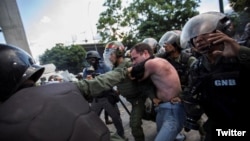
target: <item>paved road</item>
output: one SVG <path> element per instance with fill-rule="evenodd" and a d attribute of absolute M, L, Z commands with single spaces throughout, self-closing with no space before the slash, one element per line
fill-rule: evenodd
<path fill-rule="evenodd" d="M 156 126 L 155 122 L 144 120 L 143 121 L 143 128 L 145 135 L 145 141 L 153 141 L 156 135 Z M 129 126 L 129 116 L 125 109 L 123 107 L 119 102 L 118 105 L 121 113 L 121 117 L 122 119 L 125 132 L 125 136 L 127 137 L 129 141 L 134 141 L 134 139 L 131 133 L 131 130 Z M 200 141 L 200 136 L 198 132 L 199 131 L 192 130 L 188 132 L 182 131 L 182 132 L 186 137 L 185 141 Z M 122 97 L 121 98 L 122 100 L 129 110 L 131 110 L 131 104 L 128 102 Z M 113 124 L 109 124 L 111 125 L 107 125 L 110 130 L 111 131 L 116 132 L 116 130 Z M 104 117 L 102 112 L 101 118 L 104 120 L 103 117 Z"/>

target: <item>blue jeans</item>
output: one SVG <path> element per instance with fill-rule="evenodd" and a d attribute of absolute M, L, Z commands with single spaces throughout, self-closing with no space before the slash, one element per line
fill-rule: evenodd
<path fill-rule="evenodd" d="M 157 132 L 158 132 L 156 137 L 155 140 L 156 141 L 174 141 L 176 137 L 181 131 L 183 127 L 185 119 L 186 114 L 184 108 L 183 104 L 181 102 L 177 103 L 166 102 L 161 104 L 157 107 L 155 109 L 157 113 L 156 118 Z"/>

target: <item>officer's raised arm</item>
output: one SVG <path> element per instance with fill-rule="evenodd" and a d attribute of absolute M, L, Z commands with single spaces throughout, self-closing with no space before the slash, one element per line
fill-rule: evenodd
<path fill-rule="evenodd" d="M 96 96 L 100 93 L 105 90 L 108 90 L 120 82 L 124 80 L 127 74 L 127 69 L 115 69 L 115 70 L 108 72 L 107 72 L 104 74 L 99 75 L 94 78 L 95 79 L 89 80 L 84 80 L 77 82 L 75 82 L 78 87 L 83 95 L 89 95 Z"/>
<path fill-rule="evenodd" d="M 232 37 L 230 37 L 227 35 L 218 30 L 217 29 L 215 33 L 210 33 L 209 36 L 208 41 L 214 42 L 212 43 L 214 44 L 218 44 L 222 43 L 224 44 L 224 48 L 221 50 L 216 50 L 212 53 L 216 55 L 221 55 L 227 57 L 232 57 L 236 56 L 241 64 L 250 68 L 250 48 L 243 46 L 239 45 Z"/>

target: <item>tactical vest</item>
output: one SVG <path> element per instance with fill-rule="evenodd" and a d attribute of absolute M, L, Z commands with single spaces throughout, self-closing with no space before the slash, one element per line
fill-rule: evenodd
<path fill-rule="evenodd" d="M 103 122 L 95 113 L 91 111 L 88 103 L 83 97 L 80 92 L 77 88 L 73 83 L 56 83 L 41 86 L 28 88 L 20 90 L 6 101 L 0 105 L 0 140 L 3 141 L 18 141 L 67 141 L 110 141 L 110 134 L 108 129 Z"/>
<path fill-rule="evenodd" d="M 205 63 L 201 61 L 197 61 L 190 73 L 192 77 L 192 93 L 197 94 L 197 98 L 200 104 L 209 118 L 220 123 L 229 123 L 232 125 L 233 123 L 238 124 L 240 119 L 238 118 L 244 115 L 241 111 L 245 107 L 246 101 L 247 88 L 245 83 L 249 75 L 246 75 L 237 61 L 232 59 L 233 60 L 222 58 L 222 62 L 208 69 L 204 65 Z"/>

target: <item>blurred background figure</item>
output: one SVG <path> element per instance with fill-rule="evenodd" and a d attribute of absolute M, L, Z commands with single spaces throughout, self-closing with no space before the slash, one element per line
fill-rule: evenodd
<path fill-rule="evenodd" d="M 239 40 L 240 45 L 247 46 L 245 47 L 250 47 L 250 22 L 248 22 L 245 27 L 244 31 L 240 38 L 240 42 Z"/>
<path fill-rule="evenodd" d="M 75 77 L 79 80 L 77 81 L 83 80 L 83 73 L 82 72 L 78 73 Z"/>
<path fill-rule="evenodd" d="M 62 76 L 54 74 L 55 75 L 51 75 L 48 79 L 49 83 L 59 83 L 64 81 Z"/>

